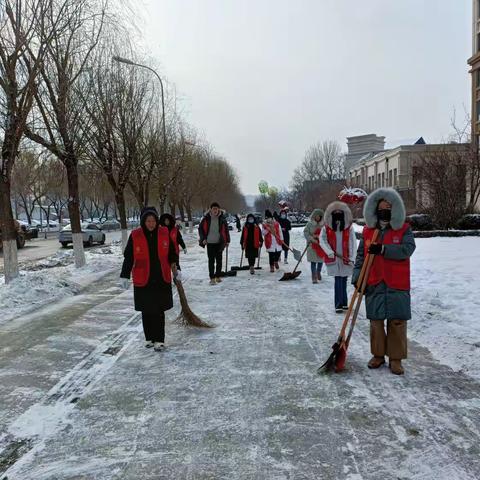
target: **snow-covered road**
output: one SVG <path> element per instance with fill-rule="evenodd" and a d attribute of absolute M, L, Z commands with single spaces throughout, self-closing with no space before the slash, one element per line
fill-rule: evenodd
<path fill-rule="evenodd" d="M 190 241 L 189 254 L 181 259 L 190 303 L 196 313 L 218 326 L 212 331 L 186 330 L 173 323 L 178 307 L 168 315 L 167 351 L 158 354 L 144 348 L 139 320 L 132 310 L 131 292 L 121 293 L 115 285 L 114 275 L 106 275 L 79 296 L 3 324 L 0 333 L 1 357 L 0 468 L 1 480 L 122 479 L 419 479 L 480 479 L 480 324 L 471 320 L 480 305 L 479 256 L 472 255 L 480 245 L 480 238 L 420 240 L 413 261 L 413 293 L 414 317 L 410 325 L 410 354 L 404 377 L 395 377 L 386 369 L 368 371 L 369 345 L 367 321 L 360 319 L 350 349 L 347 371 L 339 375 L 318 375 L 315 370 L 329 354 L 342 318 L 333 312 L 333 281 L 326 276 L 319 286 L 310 283 L 308 265 L 305 261 L 298 281 L 277 282 L 282 273 L 270 274 L 263 259 L 264 269 L 252 278 L 246 271 L 214 287 L 207 285 L 205 252 Z M 234 265 L 239 261 L 238 237 L 235 233 L 231 255 Z M 301 229 L 293 234 L 293 246 L 302 248 Z"/>

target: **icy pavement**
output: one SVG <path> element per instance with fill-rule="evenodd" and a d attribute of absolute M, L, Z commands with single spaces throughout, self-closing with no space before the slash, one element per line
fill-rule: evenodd
<path fill-rule="evenodd" d="M 455 247 L 458 255 L 472 246 L 463 239 L 441 239 L 456 243 L 436 243 L 437 239 L 421 239 L 414 261 L 414 301 L 417 326 L 411 328 L 410 356 L 405 377 L 395 377 L 386 369 L 368 371 L 369 343 L 367 322 L 360 318 L 350 349 L 346 372 L 338 375 L 318 375 L 315 370 L 329 354 L 342 318 L 333 313 L 333 282 L 326 276 L 320 285 L 311 285 L 308 264 L 302 266 L 303 273 L 297 281 L 277 282 L 282 273 L 270 274 L 266 266 L 252 278 L 246 271 L 213 287 L 207 285 L 205 251 L 194 247 L 181 262 L 187 277 L 186 290 L 193 310 L 218 326 L 212 331 L 186 330 L 173 323 L 178 307 L 168 313 L 167 350 L 159 354 L 144 348 L 139 319 L 132 313 L 131 292 L 120 294 L 111 275 L 103 278 L 80 298 L 72 297 L 52 313 L 52 307 L 5 324 L 0 332 L 1 355 L 0 471 L 2 480 L 47 479 L 333 479 L 337 480 L 432 479 L 480 479 L 480 386 L 474 370 L 455 371 L 447 365 L 456 352 L 463 365 L 468 363 L 461 341 L 453 335 L 458 328 L 468 329 L 471 312 L 464 319 L 465 310 L 453 309 L 462 291 L 464 304 L 475 305 L 479 297 L 476 283 L 453 285 L 455 279 L 463 283 L 478 270 L 478 260 L 470 258 L 467 270 L 452 257 L 446 262 L 443 254 Z M 472 323 L 467 341 L 477 340 L 480 326 Z M 427 348 L 439 355 L 445 350 L 451 354 L 441 365 Z M 238 262 L 238 238 L 235 234 L 232 256 Z M 301 247 L 300 232 L 295 232 L 294 247 Z"/>

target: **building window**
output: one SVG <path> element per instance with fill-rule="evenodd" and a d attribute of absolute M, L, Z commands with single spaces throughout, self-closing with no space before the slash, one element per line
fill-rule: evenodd
<path fill-rule="evenodd" d="M 382 176 L 382 187 L 385 187 L 385 174 L 383 171 Z"/>
<path fill-rule="evenodd" d="M 388 175 L 388 186 L 391 187 L 392 185 L 392 180 L 393 174 L 392 170 L 389 170 Z"/>
<path fill-rule="evenodd" d="M 480 69 L 475 72 L 476 74 L 476 88 L 479 89 L 480 87 Z"/>
<path fill-rule="evenodd" d="M 377 179 L 377 187 L 378 189 L 381 185 L 381 174 L 378 174 Z"/>
<path fill-rule="evenodd" d="M 396 167 L 393 171 L 394 178 L 393 179 L 393 186 L 396 187 L 397 185 L 397 171 Z"/>

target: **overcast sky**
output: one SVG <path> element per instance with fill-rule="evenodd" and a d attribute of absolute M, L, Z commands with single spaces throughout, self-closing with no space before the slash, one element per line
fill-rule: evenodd
<path fill-rule="evenodd" d="M 345 137 L 359 134 L 374 133 L 386 136 L 389 145 L 397 145 L 423 136 L 430 143 L 446 138 L 450 132 L 450 120 L 454 107 L 462 118 L 464 107 L 470 110 L 470 80 L 466 61 L 471 54 L 471 0 L 143 0 L 145 42 L 168 79 L 175 83 L 187 120 L 202 132 L 211 144 L 236 167 L 244 194 L 257 193 L 257 185 L 261 178 L 278 187 L 288 186 L 294 168 L 301 163 L 305 150 L 313 143 L 326 139 L 336 139 L 346 150 Z"/>

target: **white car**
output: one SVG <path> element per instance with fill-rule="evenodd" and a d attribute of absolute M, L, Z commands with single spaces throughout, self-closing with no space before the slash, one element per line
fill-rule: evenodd
<path fill-rule="evenodd" d="M 98 226 L 92 223 L 87 223 L 83 222 L 81 226 L 83 238 L 83 242 L 85 246 L 91 246 L 95 243 L 102 245 L 104 244 L 106 239 L 105 235 Z M 65 249 L 70 243 L 73 243 L 71 225 L 69 224 L 60 231 L 59 237 L 59 241 Z"/>

